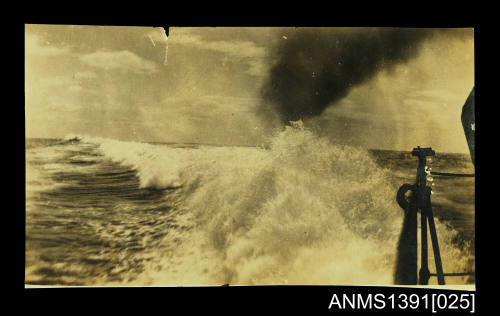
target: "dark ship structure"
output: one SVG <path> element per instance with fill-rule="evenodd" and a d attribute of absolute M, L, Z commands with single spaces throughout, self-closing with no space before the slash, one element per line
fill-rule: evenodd
<path fill-rule="evenodd" d="M 432 172 L 427 168 L 426 159 L 436 154 L 432 148 L 423 148 L 419 146 L 413 149 L 412 153 L 418 160 L 416 180 L 415 184 L 404 184 L 398 189 L 396 200 L 405 213 L 397 251 L 397 259 L 394 280 L 395 284 L 404 285 L 427 285 L 430 278 L 436 276 L 439 285 L 445 285 L 445 276 L 475 275 L 475 272 L 463 272 L 445 273 L 443 270 L 431 202 L 431 187 L 427 186 L 427 175 L 450 177 L 475 177 L 475 174 L 462 174 L 438 172 Z M 461 119 L 473 164 L 475 165 L 475 147 L 474 143 L 475 129 L 475 96 L 473 88 L 462 109 Z M 435 264 L 436 273 L 430 273 L 428 265 L 428 233 L 430 234 Z M 420 269 L 418 271 L 418 254 L 417 223 L 418 213 L 420 213 L 421 253 Z"/>

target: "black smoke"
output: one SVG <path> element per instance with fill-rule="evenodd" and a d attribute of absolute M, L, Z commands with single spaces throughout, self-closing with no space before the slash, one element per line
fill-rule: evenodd
<path fill-rule="evenodd" d="M 390 69 L 396 64 L 405 62 L 417 55 L 421 43 L 437 31 L 429 29 L 378 28 L 336 29 L 300 28 L 290 32 L 284 37 L 277 51 L 276 62 L 271 69 L 270 76 L 262 91 L 265 106 L 274 108 L 284 123 L 319 115 L 328 107 L 346 96 L 352 88 L 368 80 L 383 69 Z"/>

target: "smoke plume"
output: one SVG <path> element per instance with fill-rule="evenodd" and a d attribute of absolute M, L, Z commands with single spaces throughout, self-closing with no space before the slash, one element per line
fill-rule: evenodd
<path fill-rule="evenodd" d="M 338 29 L 307 29 L 297 29 L 283 37 L 282 45 L 278 48 L 276 62 L 271 70 L 269 78 L 262 91 L 266 106 L 272 105 L 284 122 L 293 121 L 319 115 L 328 107 L 346 96 L 352 88 L 368 80 L 383 69 L 390 69 L 397 64 L 407 61 L 417 55 L 420 44 L 435 33 L 435 29 L 372 28 Z"/>

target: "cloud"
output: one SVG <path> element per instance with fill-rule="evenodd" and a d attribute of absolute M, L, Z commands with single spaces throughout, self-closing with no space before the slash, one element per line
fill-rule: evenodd
<path fill-rule="evenodd" d="M 148 135 L 146 139 L 183 142 L 196 142 L 217 144 L 250 145 L 260 144 L 262 140 L 262 121 L 255 114 L 255 108 L 259 99 L 250 97 L 234 97 L 223 95 L 204 95 L 202 96 L 178 97 L 167 97 L 159 105 L 144 106 L 139 108 L 138 122 L 140 121 Z"/>
<path fill-rule="evenodd" d="M 72 53 L 68 47 L 60 47 L 52 46 L 47 42 L 42 45 L 39 37 L 35 35 L 27 35 L 25 38 L 25 51 L 27 55 L 30 55 L 46 57 L 58 56 Z"/>
<path fill-rule="evenodd" d="M 93 79 L 97 78 L 97 74 L 93 72 L 89 71 L 82 71 L 74 74 L 73 77 L 78 80 Z"/>
<path fill-rule="evenodd" d="M 199 35 L 181 34 L 171 37 L 171 41 L 172 45 L 188 45 L 201 50 L 207 50 L 223 54 L 235 61 L 248 63 L 248 68 L 245 72 L 246 74 L 254 76 L 265 76 L 268 72 L 268 66 L 264 61 L 264 59 L 267 55 L 267 50 L 263 47 L 257 45 L 251 41 L 234 40 L 230 41 L 226 40 L 211 41 L 203 40 Z"/>
<path fill-rule="evenodd" d="M 67 77 L 65 76 L 48 75 L 42 80 L 38 83 L 37 82 L 37 87 L 59 87 L 68 85 L 70 83 Z"/>
<path fill-rule="evenodd" d="M 246 72 L 248 74 L 254 76 L 264 76 L 268 74 L 269 73 L 270 65 L 261 60 L 255 60 L 249 63 L 249 67 Z"/>
<path fill-rule="evenodd" d="M 266 49 L 257 45 L 251 41 L 241 41 L 237 40 L 231 41 L 206 41 L 195 35 L 183 35 L 176 37 L 172 36 L 172 43 L 188 45 L 194 46 L 200 49 L 210 50 L 226 54 L 238 58 L 262 58 L 266 56 Z"/>
<path fill-rule="evenodd" d="M 153 62 L 140 57 L 134 53 L 127 50 L 123 50 L 121 51 L 99 51 L 92 53 L 83 55 L 79 58 L 88 65 L 94 67 L 109 70 L 114 69 L 141 74 L 151 74 L 158 71 L 157 65 Z"/>
<path fill-rule="evenodd" d="M 83 90 L 83 88 L 79 85 L 71 85 L 68 89 L 69 91 L 74 92 L 79 92 Z"/>
<path fill-rule="evenodd" d="M 448 90 L 440 89 L 430 89 L 426 90 L 420 90 L 414 91 L 410 93 L 410 97 L 417 98 L 425 98 L 429 100 L 433 100 L 437 102 L 453 102 L 462 101 L 463 97 L 463 96 Z"/>

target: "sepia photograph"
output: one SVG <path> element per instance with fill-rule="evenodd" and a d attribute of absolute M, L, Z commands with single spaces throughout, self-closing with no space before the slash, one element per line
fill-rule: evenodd
<path fill-rule="evenodd" d="M 475 83 L 474 28 L 349 27 L 164 27 L 25 24 L 25 164 L 26 168 L 25 243 L 25 287 L 49 286 L 202 286 L 305 285 L 456 286 L 475 290 Z"/>

